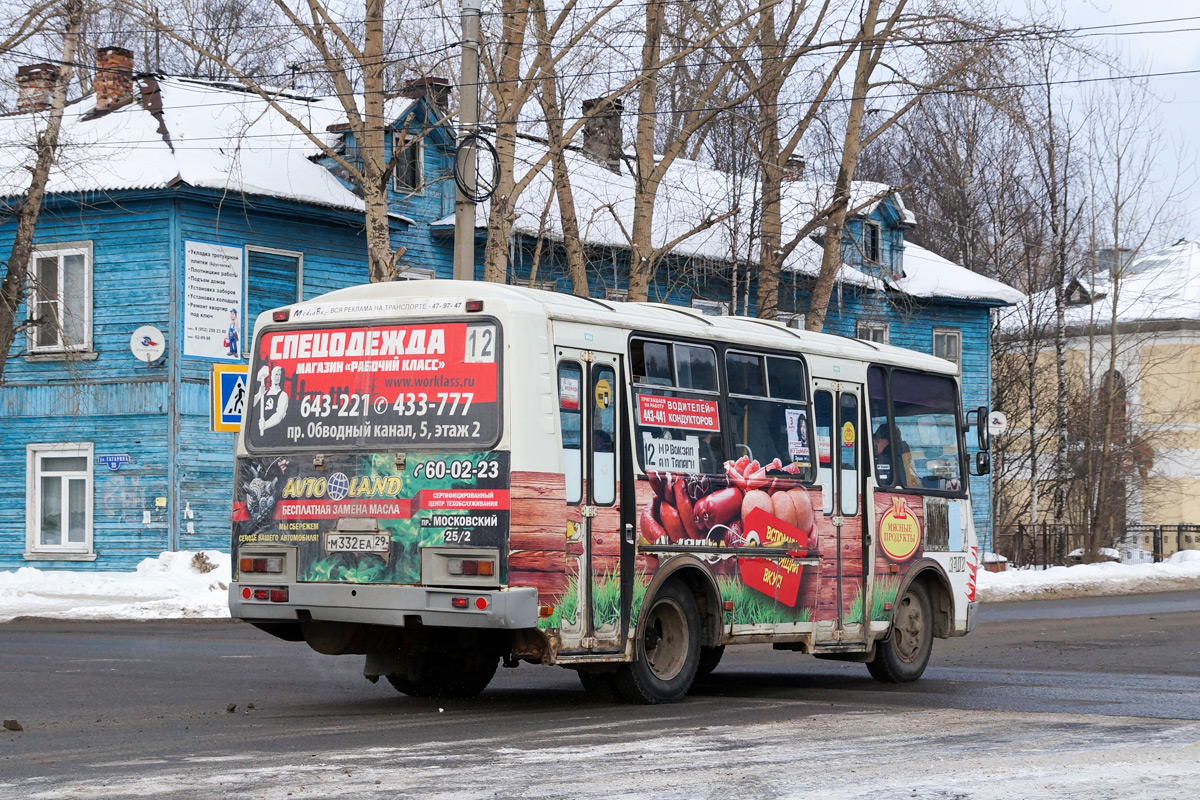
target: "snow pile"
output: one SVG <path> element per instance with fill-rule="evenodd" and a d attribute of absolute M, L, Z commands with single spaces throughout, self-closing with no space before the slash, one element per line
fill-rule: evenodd
<path fill-rule="evenodd" d="M 1125 564 L 1110 562 L 1053 567 L 1045 570 L 1031 569 L 1012 569 L 998 573 L 981 571 L 978 576 L 978 592 L 981 602 L 993 602 L 1119 595 L 1200 589 L 1200 550 L 1184 550 L 1176 553 L 1163 563 Z"/>
<path fill-rule="evenodd" d="M 82 619 L 211 618 L 228 616 L 227 591 L 231 570 L 229 554 L 210 550 L 198 552 L 164 552 L 157 557 L 143 560 L 134 572 L 85 572 L 21 568 L 13 572 L 0 572 L 0 623 L 22 616 Z"/>

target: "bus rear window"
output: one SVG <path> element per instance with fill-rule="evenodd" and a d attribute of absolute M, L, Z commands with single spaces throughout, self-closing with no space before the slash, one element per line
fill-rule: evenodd
<path fill-rule="evenodd" d="M 244 436 L 251 451 L 334 450 L 366 446 L 371 448 L 490 447 L 500 436 L 499 329 L 493 321 L 267 330 L 257 338 L 250 382 L 250 404 L 244 420 Z"/>

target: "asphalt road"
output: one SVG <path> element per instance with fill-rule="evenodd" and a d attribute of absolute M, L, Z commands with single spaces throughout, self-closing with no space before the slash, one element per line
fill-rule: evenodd
<path fill-rule="evenodd" d="M 413 699 L 361 678 L 361 657 L 326 657 L 229 621 L 87 622 L 19 620 L 0 626 L 0 716 L 20 721 L 24 732 L 0 731 L 0 797 L 384 797 L 688 797 L 877 796 L 878 789 L 904 790 L 907 797 L 1193 797 L 1200 774 L 1200 593 L 986 606 L 979 630 L 965 638 L 938 641 L 924 680 L 894 688 L 871 681 L 862 665 L 827 662 L 762 646 L 730 648 L 720 668 L 678 705 L 650 708 L 606 705 L 590 701 L 567 670 L 526 665 L 502 670 L 483 696 L 469 702 Z"/>

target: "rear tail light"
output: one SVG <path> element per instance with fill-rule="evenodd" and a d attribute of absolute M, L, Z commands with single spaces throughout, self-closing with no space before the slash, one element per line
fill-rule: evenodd
<path fill-rule="evenodd" d="M 283 569 L 283 557 L 244 557 L 239 559 L 239 566 L 240 572 L 247 573 L 282 573 Z"/>
<path fill-rule="evenodd" d="M 465 304 L 465 312 L 482 312 L 484 305 L 482 300 L 467 300 Z"/>
<path fill-rule="evenodd" d="M 448 559 L 447 564 L 447 570 L 450 575 L 485 576 L 491 576 L 495 574 L 495 564 L 493 560 L 475 559 Z"/>
<path fill-rule="evenodd" d="M 272 320 L 275 322 L 284 322 L 288 320 L 290 315 L 290 309 L 280 309 L 272 312 Z"/>
<path fill-rule="evenodd" d="M 286 587 L 243 587 L 241 594 L 242 598 L 246 600 L 268 601 L 270 602 L 285 603 L 289 601 L 289 589 Z"/>
<path fill-rule="evenodd" d="M 453 597 L 451 600 L 452 607 L 462 609 L 468 608 L 469 598 L 465 597 Z"/>

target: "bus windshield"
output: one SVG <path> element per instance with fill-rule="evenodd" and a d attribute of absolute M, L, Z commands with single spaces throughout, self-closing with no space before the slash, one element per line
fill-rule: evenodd
<path fill-rule="evenodd" d="M 250 451 L 335 450 L 362 447 L 415 449 L 457 447 L 485 449 L 497 443 L 500 434 L 499 327 L 494 321 L 481 319 L 477 322 L 441 322 L 330 327 L 272 328 L 260 334 L 254 347 L 250 379 L 251 404 L 243 429 Z"/>

